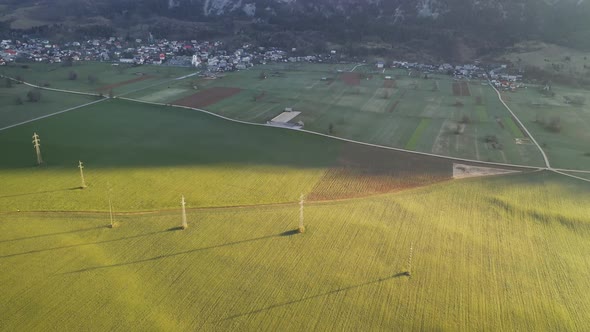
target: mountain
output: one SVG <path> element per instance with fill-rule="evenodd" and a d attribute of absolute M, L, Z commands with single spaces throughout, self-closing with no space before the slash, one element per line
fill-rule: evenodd
<path fill-rule="evenodd" d="M 279 43 L 286 47 L 292 45 L 305 49 L 317 50 L 334 45 L 353 51 L 358 50 L 358 55 L 388 53 L 397 49 L 425 51 L 439 58 L 459 60 L 476 56 L 525 40 L 538 40 L 580 49 L 590 49 L 590 0 L 92 0 L 5 0 L 3 21 L 15 28 L 21 21 L 73 30 L 88 34 L 107 34 L 115 31 L 145 34 L 146 29 L 158 36 L 191 36 L 195 38 L 228 37 L 262 43 Z"/>

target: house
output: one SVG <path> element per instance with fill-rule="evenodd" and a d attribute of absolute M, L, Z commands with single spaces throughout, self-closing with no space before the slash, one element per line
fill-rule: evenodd
<path fill-rule="evenodd" d="M 377 68 L 379 69 L 383 69 L 384 67 L 384 63 L 382 61 L 378 61 L 380 62 L 377 62 Z"/>

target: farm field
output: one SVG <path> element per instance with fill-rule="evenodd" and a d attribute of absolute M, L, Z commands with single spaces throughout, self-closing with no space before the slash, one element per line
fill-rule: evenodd
<path fill-rule="evenodd" d="M 41 99 L 37 102 L 29 102 L 27 99 L 27 93 L 33 89 L 21 84 L 12 83 L 11 87 L 5 87 L 5 83 L 4 79 L 0 79 L 0 128 L 2 128 L 45 115 L 53 113 L 90 102 L 97 99 L 92 97 L 70 94 L 66 94 L 48 91 L 41 91 Z M 22 104 L 18 103 L 16 98 L 20 98 Z"/>
<path fill-rule="evenodd" d="M 558 86 L 553 87 L 555 97 L 545 97 L 539 91 L 540 87 L 532 85 L 528 89 L 512 94 L 507 94 L 505 99 L 507 103 L 518 116 L 543 148 L 550 160 L 552 167 L 581 170 L 590 170 L 590 107 L 586 101 L 586 105 L 572 105 L 565 102 L 565 96 L 585 96 L 589 93 L 585 90 Z M 559 130 L 552 130 L 549 126 L 552 121 L 558 121 Z"/>
<path fill-rule="evenodd" d="M 265 123 L 289 107 L 302 113 L 293 121 L 303 121 L 307 130 L 375 144 L 468 159 L 536 166 L 543 166 L 541 155 L 533 145 L 518 145 L 514 139 L 522 137 L 522 133 L 514 130 L 510 123 L 510 115 L 499 101 L 493 89 L 478 82 L 455 82 L 445 76 L 432 76 L 427 80 L 417 76 L 410 76 L 406 70 L 390 70 L 374 72 L 372 67 L 360 66 L 352 73 L 348 72 L 353 65 L 315 65 L 277 64 L 270 66 L 259 66 L 252 69 L 229 74 L 215 80 L 193 79 L 171 83 L 167 88 L 170 93 L 157 89 L 149 89 L 128 95 L 132 98 L 153 102 L 187 105 L 186 100 L 192 95 L 194 99 L 193 107 L 200 107 L 230 118 L 257 123 Z M 240 89 L 239 93 L 221 97 L 205 103 L 204 95 L 214 95 L 220 89 Z M 485 139 L 492 135 L 499 144 L 492 145 Z M 384 80 L 385 76 L 391 76 L 393 80 Z"/>
<path fill-rule="evenodd" d="M 42 86 L 48 83 L 51 88 L 62 89 L 83 92 L 108 94 L 111 88 L 115 95 L 125 94 L 154 85 L 164 83 L 178 77 L 190 74 L 195 72 L 194 68 L 158 66 L 142 66 L 134 67 L 129 65 L 121 64 L 114 66 L 110 63 L 76 62 L 71 67 L 67 67 L 62 64 L 27 64 L 25 69 L 20 65 L 12 65 L 0 69 L 0 73 L 15 78 L 19 77 L 26 82 Z M 75 72 L 78 77 L 74 80 L 70 80 L 70 72 Z M 88 78 L 93 75 L 92 81 Z"/>
<path fill-rule="evenodd" d="M 192 110 L 142 104 L 114 99 L 0 132 L 0 163 L 0 266 L 6 267 L 0 275 L 1 330 L 300 330 L 584 330 L 590 317 L 590 297 L 581 296 L 590 286 L 590 259 L 584 253 L 590 249 L 589 207 L 585 203 L 589 184 L 547 172 L 538 172 L 451 181 L 453 161 L 363 146 L 295 131 L 238 124 Z M 34 130 L 40 134 L 45 165 L 35 168 L 30 136 Z M 305 233 L 296 235 L 300 194 L 305 194 Z M 180 232 L 180 195 L 187 197 L 189 228 Z M 84 160 L 87 188 L 81 191 L 77 160 Z M 112 199 L 117 227 L 109 229 L 108 196 Z"/>
<path fill-rule="evenodd" d="M 119 227 L 108 229 L 108 213 L 0 213 L 0 265 L 12 267 L 0 273 L 0 310 L 5 314 L 0 323 L 1 330 L 130 330 L 300 330 L 321 329 L 356 330 L 585 330 L 590 316 L 590 298 L 584 295 L 589 286 L 590 261 L 585 253 L 590 249 L 589 209 L 584 198 L 588 185 L 545 173 L 457 181 L 401 192 L 351 200 L 309 203 L 305 209 L 306 233 L 293 235 L 299 210 L 297 204 L 218 209 L 190 209 L 188 230 L 178 231 L 180 211 L 115 216 Z M 404 275 L 412 247 L 411 279 Z"/>
<path fill-rule="evenodd" d="M 365 148 L 309 134 L 287 131 L 277 128 L 263 128 L 233 123 L 191 110 L 147 105 L 118 100 L 109 100 L 81 109 L 0 132 L 0 150 L 11 158 L 1 158 L 0 211 L 56 211 L 64 210 L 92 211 L 105 210 L 107 193 L 111 189 L 114 206 L 120 211 L 154 210 L 176 208 L 181 194 L 185 195 L 191 207 L 284 203 L 295 201 L 302 193 L 313 195 L 319 199 L 343 197 L 337 193 L 342 186 L 359 196 L 398 190 L 450 179 L 452 175 L 452 162 L 438 158 L 418 157 L 399 152 Z M 35 155 L 30 138 L 34 131 L 40 135 L 45 166 L 35 167 Z M 87 189 L 79 190 L 80 182 L 78 160 L 84 161 Z"/>

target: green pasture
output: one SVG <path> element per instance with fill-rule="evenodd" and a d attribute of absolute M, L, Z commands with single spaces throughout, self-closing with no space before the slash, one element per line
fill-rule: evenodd
<path fill-rule="evenodd" d="M 539 87 L 531 86 L 514 94 L 508 94 L 508 104 L 543 148 L 553 167 L 582 170 L 590 170 L 590 157 L 586 154 L 590 153 L 590 99 L 585 104 L 579 106 L 566 104 L 564 96 L 580 95 L 585 97 L 589 93 L 585 90 L 556 86 L 554 87 L 555 97 L 544 97 L 539 91 Z M 548 124 L 557 118 L 561 126 L 559 131 L 548 130 Z"/>
<path fill-rule="evenodd" d="M 294 234 L 298 216 L 298 204 L 216 209 L 189 209 L 189 229 L 179 232 L 180 211 L 114 216 L 119 227 L 107 229 L 108 215 L 103 208 L 101 213 L 0 213 L 0 264 L 5 267 L 0 274 L 2 330 L 164 330 L 277 330 L 290 331 L 327 330 L 555 330 L 584 331 L 590 318 L 589 275 L 590 225 L 585 197 L 589 185 L 545 172 L 456 182 L 369 198 L 305 205 L 306 233 Z M 293 186 L 271 185 L 288 197 Z M 260 172 L 258 181 L 265 182 L 268 174 Z M 46 195 L 57 202 L 62 198 Z M 407 264 L 412 249 L 412 264 Z M 403 274 L 410 269 L 411 278 Z"/>
<path fill-rule="evenodd" d="M 2 179 L 0 190 L 0 211 L 33 210 L 103 210 L 107 203 L 107 192 L 111 189 L 114 206 L 119 210 L 167 209 L 178 206 L 180 195 L 185 195 L 191 206 L 240 205 L 258 203 L 277 203 L 296 200 L 300 194 L 309 192 L 325 170 L 336 163 L 341 143 L 309 135 L 272 128 L 261 128 L 236 124 L 191 110 L 167 108 L 117 100 L 110 100 L 74 111 L 0 132 L 0 149 L 5 157 L 0 159 L 0 172 Z M 34 131 L 40 135 L 45 166 L 35 167 L 35 153 L 30 139 Z M 77 189 L 81 184 L 77 165 L 79 160 L 84 161 L 86 181 L 89 187 L 83 191 Z"/>
<path fill-rule="evenodd" d="M 590 251 L 590 208 L 585 203 L 589 184 L 547 172 L 445 182 L 421 188 L 354 199 L 305 203 L 305 234 L 294 234 L 299 215 L 298 197 L 309 192 L 339 162 L 345 143 L 296 131 L 241 125 L 191 110 L 148 105 L 114 99 L 0 132 L 0 254 L 1 330 L 43 331 L 48 330 L 205 330 L 271 330 L 294 331 L 325 330 L 584 330 L 590 317 L 590 297 L 583 295 L 590 286 L 590 258 L 584 253 Z M 416 149 L 450 119 L 417 117 L 425 122 Z M 37 168 L 30 137 L 35 130 L 41 137 L 45 165 Z M 180 232 L 180 195 L 186 196 L 189 228 Z M 87 188 L 81 191 L 77 160 L 83 160 Z M 109 195 L 114 208 L 115 228 L 109 226 Z M 406 143 L 419 125 L 411 118 L 416 125 L 403 129 Z M 469 125 L 462 137 L 478 138 Z M 496 126 L 494 108 L 490 106 L 490 126 Z M 356 181 L 367 179 L 371 174 L 362 174 Z"/>
<path fill-rule="evenodd" d="M 357 67 L 364 72 L 359 86 L 348 86 L 339 77 L 344 74 L 332 68 L 319 65 L 306 65 L 305 70 L 271 69 L 261 67 L 228 75 L 220 79 L 200 82 L 200 89 L 217 86 L 238 87 L 244 90 L 239 94 L 207 107 L 211 111 L 234 119 L 262 123 L 268 121 L 288 107 L 303 112 L 297 119 L 305 122 L 305 129 L 326 134 L 331 124 L 335 136 L 388 146 L 407 148 L 415 130 L 424 119 L 431 119 L 438 128 L 430 128 L 421 143 L 412 148 L 418 151 L 471 159 L 528 165 L 542 165 L 541 155 L 534 146 L 516 145 L 513 140 L 523 134 L 499 126 L 495 119 L 509 117 L 509 113 L 499 101 L 492 88 L 477 82 L 470 83 L 471 97 L 457 97 L 452 95 L 452 80 L 447 77 L 435 75 L 426 80 L 419 76 L 409 76 L 406 70 L 390 70 L 385 73 L 374 71 L 369 67 Z M 495 135 L 502 144 L 502 150 L 488 148 L 483 139 L 488 135 Z M 456 137 L 453 133 L 457 125 L 464 117 L 468 118 L 464 137 Z M 391 76 L 396 80 L 397 88 L 385 88 L 385 75 Z M 150 95 L 141 97 L 143 91 L 134 97 L 150 99 Z M 476 105 L 476 96 L 481 96 L 481 105 Z M 267 74 L 267 79 L 259 79 L 262 71 Z M 254 98 L 264 93 L 264 97 L 259 99 Z M 282 74 L 273 76 L 274 71 Z M 458 101 L 463 106 L 455 106 Z M 316 70 L 308 69 L 315 66 Z"/>
<path fill-rule="evenodd" d="M 151 78 L 127 84 L 113 88 L 113 93 L 117 95 L 131 92 L 157 84 L 163 84 L 175 78 L 196 72 L 194 68 L 174 67 L 149 65 L 141 66 L 134 66 L 123 64 L 114 65 L 110 63 L 90 62 L 75 62 L 71 67 L 67 67 L 60 63 L 54 64 L 35 63 L 27 64 L 14 64 L 0 69 L 0 73 L 14 78 L 19 77 L 26 82 L 39 85 L 48 85 L 52 88 L 95 93 L 102 91 L 106 96 L 110 90 L 104 88 L 109 85 L 116 84 L 147 76 Z M 69 72 L 74 72 L 78 75 L 76 80 L 69 80 Z M 91 82 L 88 76 L 94 76 L 97 81 Z"/>
<path fill-rule="evenodd" d="M 543 166 L 540 154 L 534 146 L 514 144 L 514 138 L 521 137 L 509 126 L 503 129 L 495 120 L 507 118 L 509 114 L 490 87 L 477 82 L 470 82 L 471 97 L 457 97 L 452 94 L 452 80 L 446 76 L 432 75 L 427 80 L 417 73 L 409 75 L 407 70 L 392 70 L 380 71 L 369 65 L 356 67 L 362 78 L 359 86 L 348 85 L 340 78 L 352 68 L 352 64 L 323 65 L 290 63 L 259 66 L 246 70 L 227 74 L 213 80 L 195 76 L 181 80 L 172 79 L 187 74 L 193 69 L 155 66 L 126 67 L 122 65 L 115 67 L 105 63 L 76 63 L 72 68 L 59 65 L 33 64 L 28 68 L 13 66 L 3 69 L 6 74 L 40 84 L 47 82 L 52 87 L 82 91 L 96 91 L 99 87 L 122 82 L 146 75 L 154 77 L 114 88 L 114 94 L 156 103 L 170 103 L 212 87 L 235 87 L 243 89 L 239 94 L 208 106 L 207 110 L 235 119 L 252 122 L 265 123 L 289 107 L 303 113 L 294 121 L 303 121 L 307 130 L 326 134 L 332 126 L 332 135 L 375 144 L 403 148 L 407 147 L 415 130 L 423 120 L 433 119 L 425 135 L 413 149 L 418 151 L 477 160 Z M 494 134 L 502 144 L 502 149 L 488 147 L 483 138 Z M 469 120 L 463 135 L 454 135 L 455 128 L 467 116 Z M 396 87 L 386 87 L 384 76 L 391 76 L 396 82 Z M 70 70 L 78 72 L 77 81 L 70 81 L 67 77 Z M 88 75 L 98 76 L 98 82 L 91 84 L 87 79 Z M 475 102 L 476 95 L 482 98 L 481 106 Z M 265 74 L 267 78 L 261 80 L 261 74 Z"/>
<path fill-rule="evenodd" d="M 33 89 L 30 87 L 12 82 L 10 88 L 6 87 L 6 83 L 4 79 L 0 77 L 0 128 L 12 125 L 45 115 L 57 112 L 96 100 L 96 98 L 72 94 L 67 94 L 48 91 L 41 91 L 41 99 L 37 102 L 30 102 L 27 98 L 27 93 Z M 22 101 L 22 105 L 17 102 L 18 97 Z"/>

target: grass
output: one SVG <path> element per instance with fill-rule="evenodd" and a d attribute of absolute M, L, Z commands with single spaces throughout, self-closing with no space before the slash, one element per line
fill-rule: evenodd
<path fill-rule="evenodd" d="M 190 110 L 164 108 L 122 101 L 111 100 L 6 131 L 0 133 L 0 149 L 12 157 L 0 160 L 4 183 L 0 188 L 0 210 L 100 210 L 105 208 L 108 182 L 112 186 L 114 207 L 119 210 L 158 209 L 176 207 L 178 198 L 183 193 L 192 206 L 235 205 L 258 203 L 274 203 L 294 200 L 303 192 L 310 191 L 317 178 L 336 162 L 340 144 L 308 135 L 301 136 L 294 132 L 283 133 L 280 129 L 272 128 L 263 129 L 235 124 Z M 45 167 L 34 167 L 35 157 L 30 138 L 34 131 L 41 136 Z M 84 172 L 88 188 L 81 191 L 72 189 L 79 186 L 78 160 L 84 161 Z M 270 183 L 292 188 L 292 192 L 280 191 Z M 45 194 L 62 203 L 57 207 L 52 200 L 43 200 Z M 304 155 L 314 156 L 308 160 Z"/>
<path fill-rule="evenodd" d="M 544 165 L 541 156 L 534 146 L 514 144 L 514 134 L 497 126 L 492 119 L 496 117 L 504 118 L 510 116 L 490 86 L 472 83 L 470 89 L 476 95 L 482 98 L 484 105 L 475 105 L 475 97 L 458 97 L 452 95 L 452 80 L 445 76 L 432 76 L 438 83 L 438 92 L 432 89 L 433 81 L 409 76 L 406 70 L 387 70 L 383 72 L 374 72 L 372 66 L 361 66 L 356 70 L 363 75 L 359 86 L 349 86 L 339 78 L 344 72 L 350 70 L 351 65 L 283 64 L 259 66 L 252 69 L 228 74 L 216 80 L 208 80 L 195 77 L 179 80 L 171 79 L 190 73 L 193 69 L 155 66 L 125 67 L 114 67 L 106 63 L 76 63 L 72 68 L 60 65 L 32 64 L 27 68 L 12 66 L 2 69 L 9 76 L 20 76 L 29 81 L 41 84 L 47 82 L 53 87 L 79 91 L 96 92 L 102 87 L 125 82 L 148 75 L 149 79 L 125 84 L 114 88 L 115 95 L 125 94 L 130 97 L 152 102 L 170 103 L 205 89 L 215 87 L 237 87 L 242 89 L 241 93 L 209 106 L 208 110 L 227 117 L 251 122 L 264 123 L 289 107 L 302 112 L 295 120 L 305 122 L 305 129 L 326 134 L 331 126 L 335 136 L 392 147 L 405 148 L 422 119 L 432 119 L 431 127 L 424 131 L 424 138 L 412 148 L 418 151 L 463 158 L 528 165 Z M 478 113 L 481 120 L 468 124 L 462 137 L 448 136 L 449 124 L 460 120 L 465 115 L 475 118 Z M 496 135 L 503 144 L 503 151 L 498 151 L 480 146 L 485 135 Z M 393 76 L 396 81 L 396 88 L 385 88 L 384 76 Z M 78 78 L 75 82 L 67 79 L 69 71 L 78 72 Z M 86 79 L 90 75 L 97 76 L 98 82 L 92 84 Z M 458 98 L 465 105 L 461 108 L 452 106 Z M 258 77 L 263 70 L 268 78 L 262 80 Z M 487 116 L 483 117 L 481 107 L 485 107 Z"/>
<path fill-rule="evenodd" d="M 513 117 L 506 117 L 504 120 L 509 129 L 512 133 L 512 135 L 516 138 L 523 138 L 525 137 L 523 133 L 520 129 L 516 124 L 512 118 Z"/>
<path fill-rule="evenodd" d="M 148 76 L 148 79 L 118 86 L 113 88 L 115 95 L 127 93 L 156 84 L 162 84 L 175 78 L 195 72 L 194 68 L 173 67 L 145 65 L 136 67 L 122 64 L 113 67 L 110 63 L 90 62 L 75 62 L 73 66 L 66 67 L 61 64 L 48 64 L 38 63 L 26 64 L 26 68 L 19 64 L 15 64 L 2 68 L 0 72 L 12 77 L 19 76 L 27 82 L 39 85 L 50 83 L 49 87 L 76 91 L 98 93 L 100 89 L 116 84 Z M 73 71 L 77 74 L 77 80 L 70 80 L 68 74 Z M 97 80 L 93 83 L 87 78 L 92 75 Z M 109 88 L 102 92 L 107 96 Z"/>
<path fill-rule="evenodd" d="M 584 330 L 589 317 L 590 299 L 583 295 L 590 285 L 587 277 L 590 262 L 584 254 L 589 248 L 590 227 L 586 217 L 590 211 L 579 193 L 587 192 L 588 186 L 544 173 L 457 182 L 395 194 L 350 201 L 306 204 L 306 233 L 297 235 L 298 204 L 287 206 L 237 208 L 188 211 L 190 229 L 173 231 L 180 221 L 180 210 L 150 215 L 118 216 L 119 228 L 108 229 L 108 214 L 5 214 L 0 216 L 0 263 L 12 267 L 0 273 L 2 330 L 81 329 L 101 330 L 124 329 L 161 330 L 197 329 L 204 330 L 294 330 L 325 329 L 352 330 L 398 329 L 453 330 Z M 413 250 L 411 279 L 404 275 L 411 243 Z"/>
<path fill-rule="evenodd" d="M 419 124 L 418 126 L 410 138 L 405 147 L 406 149 L 410 150 L 414 150 L 417 144 L 422 137 L 422 135 L 424 131 L 430 124 L 432 120 L 430 119 L 422 119 Z"/>
<path fill-rule="evenodd" d="M 476 106 L 476 111 L 480 122 L 483 122 L 488 121 L 488 114 L 487 114 L 485 106 L 484 106 L 478 105 L 480 106 Z"/>
<path fill-rule="evenodd" d="M 433 81 L 409 76 L 406 70 L 388 70 L 384 72 L 374 72 L 371 66 L 358 67 L 357 71 L 364 75 L 359 86 L 349 86 L 340 79 L 342 67 L 309 64 L 305 65 L 284 65 L 258 66 L 252 69 L 229 74 L 216 80 L 190 80 L 171 83 L 169 87 L 170 93 L 157 89 L 150 89 L 131 94 L 132 98 L 170 103 L 195 92 L 194 85 L 202 89 L 213 87 L 237 87 L 242 89 L 241 93 L 208 106 L 207 110 L 235 119 L 259 123 L 264 123 L 289 107 L 302 112 L 294 121 L 304 121 L 305 129 L 326 134 L 331 124 L 335 136 L 392 147 L 405 148 L 422 119 L 431 119 L 433 127 L 425 131 L 423 140 L 411 148 L 418 151 L 486 161 L 509 162 L 526 165 L 543 165 L 541 154 L 533 147 L 514 144 L 513 133 L 494 125 L 488 116 L 481 116 L 481 107 L 485 107 L 490 116 L 497 115 L 503 118 L 509 115 L 490 86 L 473 83 L 470 89 L 482 97 L 485 105 L 475 106 L 475 97 L 459 97 L 465 106 L 461 108 L 453 106 L 457 98 L 452 95 L 452 80 L 446 76 L 433 76 L 439 83 L 439 91 L 432 91 Z M 461 139 L 455 142 L 453 137 L 446 135 L 447 123 L 460 121 L 463 114 L 476 118 L 475 112 L 479 112 L 480 120 L 469 125 L 465 132 L 470 133 L 469 139 Z M 499 158 L 496 150 L 476 149 L 474 145 L 486 135 L 495 135 L 505 142 L 504 160 Z M 385 76 L 395 77 L 396 88 L 385 88 Z M 261 70 L 267 74 L 267 79 L 259 79 Z M 256 100 L 262 93 L 264 98 Z"/>
<path fill-rule="evenodd" d="M 590 122 L 590 105 L 575 106 L 566 104 L 563 97 L 571 95 L 582 95 L 587 94 L 586 90 L 558 86 L 554 87 L 556 97 L 545 97 L 540 94 L 537 86 L 530 86 L 525 90 L 521 90 L 517 93 L 508 95 L 510 99 L 506 101 L 511 108 L 535 138 L 543 147 L 553 167 L 569 169 L 590 170 L 590 159 L 583 155 L 589 151 L 590 137 L 587 133 Z M 553 118 L 560 118 L 561 128 L 560 132 L 552 132 L 545 127 Z"/>
<path fill-rule="evenodd" d="M 582 296 L 589 287 L 590 261 L 585 253 L 590 249 L 590 208 L 585 203 L 589 184 L 545 172 L 446 182 L 399 192 L 324 201 L 307 200 L 305 207 L 305 233 L 297 234 L 300 194 L 309 194 L 328 172 L 344 162 L 360 179 L 371 179 L 370 168 L 402 168 L 424 177 L 435 173 L 422 164 L 435 162 L 408 155 L 391 155 L 389 164 L 381 161 L 388 152 L 356 145 L 352 153 L 348 144 L 299 132 L 235 124 L 190 110 L 151 106 L 111 99 L 92 106 L 0 132 L 0 149 L 6 157 L 0 159 L 0 266 L 8 266 L 0 274 L 1 330 L 311 330 L 584 330 L 590 317 L 590 297 Z M 36 130 L 43 138 L 44 167 L 34 167 L 34 155 L 29 137 Z M 182 218 L 179 200 L 181 194 L 186 197 L 189 229 L 178 231 Z M 109 228 L 107 189 L 111 187 L 117 228 Z M 82 159 L 88 188 L 80 191 L 77 161 Z M 407 278 L 408 250 L 412 246 L 411 278 Z M 406 180 L 412 174 L 400 173 L 396 179 Z M 341 190 L 353 189 L 350 181 Z"/>
<path fill-rule="evenodd" d="M 26 95 L 32 88 L 19 84 L 15 84 L 10 88 L 4 88 L 4 79 L 0 79 L 0 108 L 0 128 L 26 121 L 41 116 L 61 111 L 65 109 L 83 104 L 95 100 L 94 98 L 84 96 L 46 91 L 41 91 L 41 101 L 34 103 L 28 102 Z M 22 98 L 23 104 L 19 106 L 16 102 L 17 97 Z"/>

